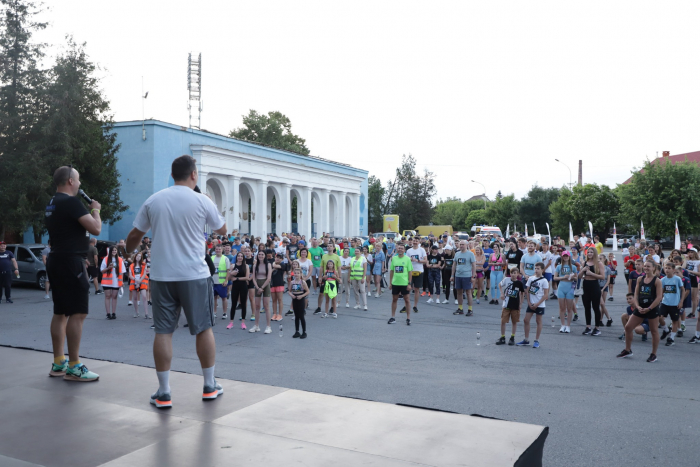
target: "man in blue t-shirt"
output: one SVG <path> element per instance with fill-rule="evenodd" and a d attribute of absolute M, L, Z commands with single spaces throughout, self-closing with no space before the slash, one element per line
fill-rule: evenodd
<path fill-rule="evenodd" d="M 523 255 L 521 259 L 520 266 L 520 271 L 523 276 L 523 281 L 525 284 L 530 277 L 535 275 L 535 265 L 539 262 L 543 262 L 541 255 L 535 251 L 536 245 L 532 239 L 527 242 L 527 251 Z"/>
<path fill-rule="evenodd" d="M 464 239 L 459 242 L 459 250 L 455 254 L 452 268 L 451 281 L 454 284 L 455 294 L 458 304 L 458 309 L 452 314 L 457 315 L 464 315 L 463 306 L 463 292 L 466 292 L 468 303 L 468 310 L 466 316 L 473 316 L 472 303 L 472 295 L 473 283 L 476 279 L 476 268 L 472 266 L 477 262 L 474 253 L 467 249 L 467 243 Z"/>

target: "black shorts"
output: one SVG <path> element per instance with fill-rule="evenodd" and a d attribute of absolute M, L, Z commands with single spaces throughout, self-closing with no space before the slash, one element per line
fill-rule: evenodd
<path fill-rule="evenodd" d="M 87 269 L 88 274 L 90 278 L 99 278 L 99 269 L 95 266 L 88 266 Z"/>
<path fill-rule="evenodd" d="M 644 314 L 640 313 L 639 310 L 635 310 L 633 313 L 635 316 L 646 319 L 654 319 L 659 317 L 659 307 L 657 307 Z"/>
<path fill-rule="evenodd" d="M 401 295 L 405 296 L 409 294 L 408 290 L 408 286 L 404 286 L 392 285 L 391 287 L 392 291 L 392 295 Z"/>
<path fill-rule="evenodd" d="M 678 321 L 680 316 L 680 310 L 675 306 L 670 306 L 662 304 L 661 303 L 659 311 L 660 316 L 666 317 L 670 315 L 672 321 Z"/>
<path fill-rule="evenodd" d="M 411 275 L 411 284 L 415 290 L 423 287 L 423 274 L 422 272 L 415 276 Z"/>
<path fill-rule="evenodd" d="M 491 269 L 489 268 L 485 270 L 484 271 L 484 276 L 485 278 L 490 279 L 491 271 Z"/>
<path fill-rule="evenodd" d="M 53 292 L 54 314 L 68 316 L 76 314 L 88 314 L 89 296 L 89 290 L 90 286 L 84 257 L 76 256 L 57 256 L 53 254 L 49 254 L 46 267 L 48 278 L 52 285 Z"/>
<path fill-rule="evenodd" d="M 616 276 L 610 276 L 610 284 L 612 285 L 616 284 L 615 283 Z"/>

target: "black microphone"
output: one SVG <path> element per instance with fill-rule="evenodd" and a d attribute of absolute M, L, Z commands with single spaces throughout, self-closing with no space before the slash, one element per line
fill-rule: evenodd
<path fill-rule="evenodd" d="M 78 193 L 87 203 L 88 205 L 92 203 L 92 200 L 81 188 Z"/>
<path fill-rule="evenodd" d="M 200 189 L 196 184 L 193 190 L 194 191 L 197 193 L 200 193 L 201 195 L 201 191 Z"/>

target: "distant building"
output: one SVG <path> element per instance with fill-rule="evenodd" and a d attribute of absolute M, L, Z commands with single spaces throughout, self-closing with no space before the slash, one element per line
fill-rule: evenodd
<path fill-rule="evenodd" d="M 476 195 L 466 200 L 467 201 L 483 201 L 490 202 L 491 200 L 484 194 L 479 194 L 481 195 Z"/>
<path fill-rule="evenodd" d="M 700 165 L 700 151 L 693 152 L 680 154 L 676 155 L 670 155 L 668 151 L 664 151 L 662 157 L 658 157 L 651 161 L 651 164 L 657 164 L 661 161 L 670 161 L 671 163 L 684 162 L 686 159 L 691 162 L 694 162 Z M 628 184 L 631 180 L 630 176 L 623 184 Z"/>

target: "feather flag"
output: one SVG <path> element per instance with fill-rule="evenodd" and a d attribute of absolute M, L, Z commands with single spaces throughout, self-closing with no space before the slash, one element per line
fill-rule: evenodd
<path fill-rule="evenodd" d="M 527 223 L 525 223 L 525 234 L 526 238 L 528 236 Z"/>
<path fill-rule="evenodd" d="M 536 232 L 535 224 L 533 221 L 533 235 L 534 235 L 538 234 Z"/>
<path fill-rule="evenodd" d="M 570 222 L 569 225 L 569 242 L 573 242 L 574 240 L 574 236 L 572 226 Z"/>
<path fill-rule="evenodd" d="M 645 240 L 645 233 L 643 225 L 643 221 L 641 221 L 641 228 L 640 235 L 642 240 Z"/>
<path fill-rule="evenodd" d="M 618 242 L 617 240 L 616 227 L 614 222 L 613 235 L 613 241 L 612 250 L 614 251 L 618 251 Z"/>
<path fill-rule="evenodd" d="M 589 239 L 592 244 L 593 242 L 594 235 L 593 230 L 593 226 L 591 222 L 589 220 L 588 222 L 590 233 L 590 237 Z"/>
<path fill-rule="evenodd" d="M 553 243 L 550 230 L 550 227 L 548 223 L 546 223 L 547 230 L 548 232 L 549 242 L 552 243 Z"/>
<path fill-rule="evenodd" d="M 675 231 L 674 248 L 678 250 L 680 250 L 681 246 L 681 240 L 677 223 L 677 220 L 675 223 Z"/>
<path fill-rule="evenodd" d="M 507 228 L 507 229 L 505 237 L 506 239 L 510 237 L 510 227 L 508 223 Z"/>

